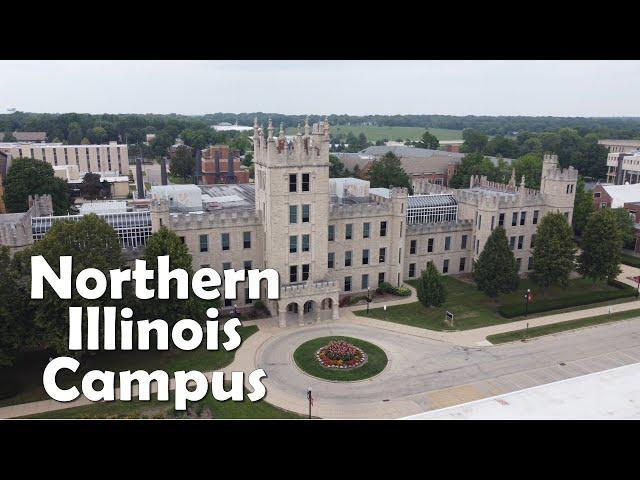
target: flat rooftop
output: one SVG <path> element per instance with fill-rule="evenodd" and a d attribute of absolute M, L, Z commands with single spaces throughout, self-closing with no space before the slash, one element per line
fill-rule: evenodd
<path fill-rule="evenodd" d="M 411 416 L 405 419 L 422 419 L 505 420 L 521 419 L 526 420 L 557 419 L 583 420 L 590 419 L 640 419 L 640 363 L 637 363 L 534 387 L 459 405 Z"/>
<path fill-rule="evenodd" d="M 223 209 L 226 211 L 253 211 L 255 208 L 255 189 L 254 184 L 216 184 L 214 185 L 198 185 L 202 193 L 202 198 L 203 210 L 210 211 L 215 211 Z"/>

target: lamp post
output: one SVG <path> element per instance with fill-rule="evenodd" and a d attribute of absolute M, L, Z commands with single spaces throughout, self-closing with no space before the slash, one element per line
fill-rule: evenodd
<path fill-rule="evenodd" d="M 313 404 L 312 389 L 311 387 L 308 387 L 307 391 L 308 405 L 309 409 L 308 418 L 311 419 L 311 409 Z"/>
<path fill-rule="evenodd" d="M 528 313 L 528 306 L 530 299 L 530 289 L 527 289 L 527 291 L 525 294 L 525 317 L 527 317 Z"/>
<path fill-rule="evenodd" d="M 370 287 L 367 287 L 367 314 L 369 314 L 370 303 L 372 299 L 371 300 L 370 291 Z"/>
<path fill-rule="evenodd" d="M 383 305 L 384 314 L 385 322 L 387 319 L 387 305 L 385 305 L 387 304 Z"/>

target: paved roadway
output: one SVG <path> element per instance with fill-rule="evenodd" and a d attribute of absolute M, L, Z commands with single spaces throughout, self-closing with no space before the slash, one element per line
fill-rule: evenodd
<path fill-rule="evenodd" d="M 280 334 L 264 339 L 255 356 L 255 364 L 266 371 L 268 378 L 265 382 L 269 402 L 301 412 L 307 411 L 304 396 L 307 387 L 312 386 L 316 401 L 315 414 L 327 418 L 396 418 L 504 393 L 633 363 L 640 363 L 640 318 L 628 320 L 521 342 L 487 347 L 465 347 L 435 340 L 377 328 L 340 322 L 288 330 Z M 341 335 L 357 337 L 373 342 L 385 350 L 389 359 L 388 367 L 375 378 L 352 383 L 323 381 L 305 374 L 296 367 L 292 359 L 292 353 L 303 341 L 323 335 Z"/>

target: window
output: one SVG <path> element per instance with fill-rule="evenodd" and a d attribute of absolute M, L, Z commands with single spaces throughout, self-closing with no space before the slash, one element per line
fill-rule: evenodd
<path fill-rule="evenodd" d="M 328 255 L 328 267 L 329 269 L 333 269 L 335 265 L 335 253 L 333 252 L 329 252 Z"/>
<path fill-rule="evenodd" d="M 607 205 L 606 202 L 601 202 L 600 207 L 601 208 L 606 208 Z"/>
<path fill-rule="evenodd" d="M 306 204 L 307 205 L 302 205 L 302 223 L 309 223 L 310 221 L 310 205 Z"/>
<path fill-rule="evenodd" d="M 244 261 L 243 266 L 244 269 L 247 270 L 251 270 L 252 268 L 252 261 Z"/>
<path fill-rule="evenodd" d="M 228 270 L 232 268 L 232 264 L 229 262 L 224 262 L 222 265 L 223 272 L 224 270 Z"/>
<path fill-rule="evenodd" d="M 222 233 L 221 237 L 222 249 L 223 251 L 231 249 L 230 248 L 230 240 L 229 233 Z"/>
<path fill-rule="evenodd" d="M 495 216 L 492 216 L 491 219 L 491 231 L 495 230 L 494 229 L 495 220 Z"/>
<path fill-rule="evenodd" d="M 335 226 L 333 225 L 328 225 L 328 241 L 334 241 L 335 239 Z"/>
<path fill-rule="evenodd" d="M 345 240 L 351 240 L 352 238 L 352 224 L 346 224 L 345 227 Z"/>
<path fill-rule="evenodd" d="M 350 251 L 346 251 L 345 254 L 345 260 L 344 264 L 346 268 L 347 267 L 351 266 L 352 260 L 352 252 Z"/>
<path fill-rule="evenodd" d="M 434 239 L 433 238 L 429 238 L 428 240 L 427 251 L 429 253 L 433 252 Z"/>
<path fill-rule="evenodd" d="M 246 250 L 247 249 L 251 248 L 251 232 L 243 232 L 243 246 Z"/>
<path fill-rule="evenodd" d="M 444 250 L 446 251 L 450 250 L 451 238 L 452 237 L 449 236 L 445 237 L 445 245 Z"/>
<path fill-rule="evenodd" d="M 526 219 L 526 211 L 522 211 L 520 214 L 520 224 L 521 226 L 525 225 Z"/>
<path fill-rule="evenodd" d="M 302 176 L 301 187 L 302 192 L 306 192 L 310 191 L 310 174 L 306 173 L 303 173 Z"/>
<path fill-rule="evenodd" d="M 535 241 L 536 235 L 537 234 L 533 234 L 531 237 L 531 239 L 530 248 L 534 248 Z"/>
<path fill-rule="evenodd" d="M 479 250 L 479 240 L 476 240 L 476 244 L 475 253 L 478 254 Z"/>
<path fill-rule="evenodd" d="M 290 253 L 297 253 L 297 236 L 295 235 L 291 235 L 289 245 L 290 243 L 289 249 Z"/>
<path fill-rule="evenodd" d="M 528 258 L 528 261 L 527 270 L 531 270 L 533 267 L 533 258 L 532 256 Z"/>
<path fill-rule="evenodd" d="M 465 268 L 466 259 L 467 258 L 463 257 L 461 259 L 460 257 L 459 267 L 459 271 L 462 272 L 466 269 Z"/>
<path fill-rule="evenodd" d="M 297 222 L 297 205 L 290 205 L 289 208 L 289 220 L 290 224 L 296 224 Z"/>
<path fill-rule="evenodd" d="M 409 274 L 408 272 L 409 277 L 415 277 L 415 268 L 416 264 L 415 263 L 411 263 L 410 265 L 409 263 Z"/>
<path fill-rule="evenodd" d="M 289 177 L 289 192 L 296 192 L 297 190 L 297 175 L 295 174 L 290 174 Z"/>
<path fill-rule="evenodd" d="M 448 273 L 449 267 L 449 259 L 445 259 L 443 262 L 443 273 Z"/>
<path fill-rule="evenodd" d="M 344 278 L 344 290 L 348 292 L 349 291 L 351 291 L 351 276 L 348 276 Z"/>
<path fill-rule="evenodd" d="M 290 266 L 290 277 L 289 279 L 290 283 L 296 283 L 297 281 L 297 266 Z"/>
<path fill-rule="evenodd" d="M 366 222 L 364 223 L 363 224 L 363 238 L 365 238 L 365 239 L 370 237 L 370 223 Z"/>
<path fill-rule="evenodd" d="M 517 224 L 517 220 L 518 214 L 517 212 L 513 212 L 512 215 L 512 226 L 516 226 Z"/>
<path fill-rule="evenodd" d="M 516 236 L 515 238 L 515 236 L 511 236 L 510 239 L 509 243 L 509 247 L 512 251 L 515 247 Z"/>
<path fill-rule="evenodd" d="M 368 265 L 369 263 L 369 249 L 364 249 L 362 252 L 362 265 Z"/>
<path fill-rule="evenodd" d="M 524 248 L 523 247 L 524 241 L 524 235 L 523 237 L 522 235 L 518 237 L 518 244 L 517 248 L 520 249 Z"/>
<path fill-rule="evenodd" d="M 569 216 L 569 212 L 564 212 L 563 214 L 566 220 L 568 221 Z"/>
<path fill-rule="evenodd" d="M 411 240 L 410 245 L 410 254 L 416 254 L 417 242 L 417 240 Z"/>
<path fill-rule="evenodd" d="M 504 224 L 504 219 L 505 215 L 504 213 L 500 213 L 499 216 L 499 220 L 498 224 L 499 226 L 503 226 Z"/>
<path fill-rule="evenodd" d="M 538 223 L 539 210 L 535 210 L 533 213 L 533 217 L 532 222 L 534 225 Z"/>
<path fill-rule="evenodd" d="M 522 260 L 521 258 L 517 258 L 516 261 L 517 271 L 520 271 L 521 267 L 521 260 Z"/>
<path fill-rule="evenodd" d="M 386 221 L 381 221 L 380 226 L 380 237 L 386 237 L 387 223 Z"/>
<path fill-rule="evenodd" d="M 594 198 L 600 198 L 601 194 L 600 192 L 595 192 L 594 194 Z"/>
<path fill-rule="evenodd" d="M 204 234 L 206 235 L 201 235 L 199 236 L 199 240 L 200 252 L 208 252 L 208 235 Z"/>
<path fill-rule="evenodd" d="M 386 248 L 380 248 L 379 251 L 379 263 L 385 263 L 386 259 Z"/>
<path fill-rule="evenodd" d="M 482 219 L 482 215 L 479 215 L 478 218 L 478 229 L 481 229 Z"/>
<path fill-rule="evenodd" d="M 369 286 L 369 275 L 367 274 L 363 274 L 361 280 L 361 287 L 363 290 L 368 288 Z"/>
<path fill-rule="evenodd" d="M 380 272 L 378 275 L 378 285 L 385 282 L 385 272 Z"/>
<path fill-rule="evenodd" d="M 463 249 L 463 250 L 467 248 L 467 235 L 463 235 L 461 241 L 461 249 Z"/>
<path fill-rule="evenodd" d="M 308 264 L 303 264 L 302 267 L 302 281 L 306 281 L 309 279 L 310 271 L 310 265 Z"/>
<path fill-rule="evenodd" d="M 308 234 L 303 234 L 302 237 L 302 252 L 309 252 L 310 250 L 310 235 Z"/>
<path fill-rule="evenodd" d="M 186 243 L 185 242 L 185 237 L 183 236 L 181 236 L 179 237 L 182 244 Z"/>

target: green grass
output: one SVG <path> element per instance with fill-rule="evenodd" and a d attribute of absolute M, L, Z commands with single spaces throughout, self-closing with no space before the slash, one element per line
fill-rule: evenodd
<path fill-rule="evenodd" d="M 543 336 L 570 330 L 622 320 L 632 318 L 640 315 L 640 309 L 636 309 L 623 312 L 602 315 L 546 325 L 534 327 L 528 329 L 522 329 L 488 336 L 487 340 L 494 344 L 497 344 L 522 340 L 522 339 Z"/>
<path fill-rule="evenodd" d="M 622 253 L 621 256 L 621 263 L 634 267 L 636 267 L 640 268 L 640 257 L 637 257 L 630 255 Z"/>
<path fill-rule="evenodd" d="M 294 352 L 293 357 L 297 366 L 308 374 L 318 378 L 337 381 L 354 381 L 369 378 L 380 373 L 386 366 L 388 361 L 385 352 L 375 345 L 366 341 L 350 337 L 335 336 L 337 337 L 321 337 L 306 342 L 299 346 Z M 365 364 L 354 369 L 346 370 L 331 369 L 322 366 L 315 357 L 315 353 L 322 347 L 328 344 L 332 340 L 338 340 L 348 342 L 364 351 L 368 358 Z"/>
<path fill-rule="evenodd" d="M 441 331 L 454 330 L 465 330 L 477 328 L 519 320 L 524 317 L 515 317 L 507 320 L 499 314 L 498 310 L 502 305 L 511 304 L 522 301 L 522 297 L 527 288 L 531 289 L 534 295 L 534 302 L 549 299 L 554 299 L 571 297 L 581 294 L 587 296 L 591 293 L 616 288 L 605 284 L 598 283 L 594 285 L 590 280 L 584 279 L 571 280 L 567 289 L 559 287 L 540 288 L 528 280 L 522 280 L 517 290 L 508 294 L 500 295 L 494 299 L 490 298 L 478 290 L 474 284 L 463 281 L 453 277 L 447 276 L 443 280 L 447 294 L 447 299 L 444 306 L 427 308 L 419 302 L 388 307 L 386 314 L 382 308 L 372 309 L 367 316 L 366 310 L 355 311 L 354 314 L 422 328 Z M 454 327 L 445 323 L 445 314 L 447 310 L 454 314 Z M 540 315 L 583 309 L 583 306 L 566 309 L 549 311 L 539 314 Z M 415 287 L 417 281 L 411 279 L 408 283 Z"/>
<path fill-rule="evenodd" d="M 345 138 L 348 133 L 352 132 L 357 136 L 363 132 L 371 143 L 380 140 L 394 141 L 399 138 L 403 140 L 420 140 L 426 128 L 418 127 L 400 127 L 378 126 L 370 126 L 354 125 L 352 126 L 340 125 L 331 127 L 331 134 L 342 133 Z M 454 140 L 462 140 L 462 131 L 436 128 L 430 128 L 429 131 L 441 141 Z M 296 127 L 286 128 L 287 135 L 294 135 L 297 131 Z"/>
<path fill-rule="evenodd" d="M 191 180 L 169 174 L 168 177 L 168 183 L 173 184 L 184 184 L 191 183 Z"/>
<path fill-rule="evenodd" d="M 182 370 L 192 370 L 209 371 L 218 370 L 230 364 L 235 356 L 235 351 L 228 352 L 221 347 L 220 350 L 212 351 L 207 350 L 205 345 L 193 351 L 183 351 L 175 348 L 168 351 L 157 351 L 152 342 L 152 349 L 145 351 L 102 351 L 82 359 L 78 371 L 74 373 L 67 370 L 58 373 L 58 383 L 63 389 L 79 384 L 83 375 L 91 370 L 109 370 L 113 371 L 138 370 L 152 371 L 158 369 L 170 372 Z M 42 384 L 42 375 L 50 355 L 57 356 L 48 352 L 35 352 L 18 359 L 14 365 L 0 370 L 0 384 L 12 385 L 18 388 L 17 394 L 0 400 L 0 407 L 41 400 L 49 399 Z M 238 332 L 244 341 L 258 330 L 257 326 L 238 327 Z M 221 330 L 220 346 L 228 337 Z"/>
<path fill-rule="evenodd" d="M 190 418 L 173 409 L 174 395 L 172 391 L 168 402 L 160 402 L 153 394 L 150 401 L 146 402 L 135 400 L 128 402 L 115 401 L 98 403 L 84 406 L 71 408 L 24 417 L 26 418 L 69 419 L 129 418 Z M 216 401 L 209 392 L 204 399 L 198 402 L 188 402 L 188 408 L 200 415 L 200 418 L 229 419 L 294 419 L 306 417 L 276 407 L 263 400 L 252 402 L 245 398 L 242 402 L 234 402 L 230 400 L 223 402 Z M 203 415 L 208 410 L 210 415 Z"/>

